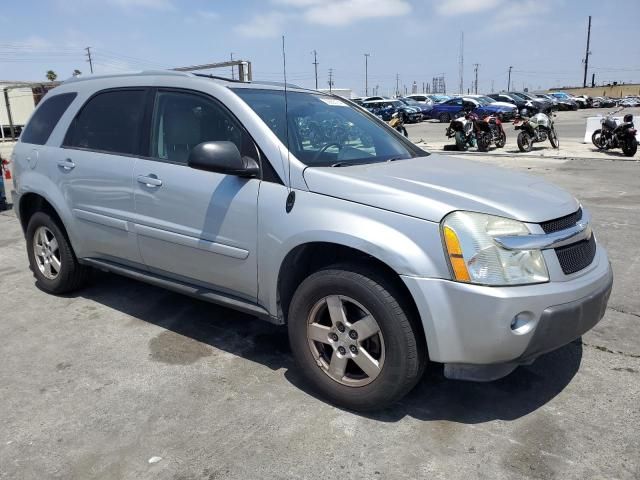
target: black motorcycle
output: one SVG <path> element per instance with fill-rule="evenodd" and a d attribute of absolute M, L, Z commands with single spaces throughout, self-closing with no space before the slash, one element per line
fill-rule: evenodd
<path fill-rule="evenodd" d="M 612 116 L 616 111 L 608 114 L 601 120 L 602 128 L 595 130 L 592 136 L 592 143 L 600 150 L 608 150 L 614 148 L 622 148 L 624 155 L 630 157 L 634 156 L 637 151 L 638 145 L 636 138 L 636 129 L 634 128 L 633 117 L 631 114 L 624 115 L 622 124 L 617 123 L 616 119 Z"/>

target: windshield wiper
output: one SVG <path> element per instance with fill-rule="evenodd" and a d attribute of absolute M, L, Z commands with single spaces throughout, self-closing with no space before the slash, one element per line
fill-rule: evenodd
<path fill-rule="evenodd" d="M 341 167 L 350 166 L 351 164 L 347 162 L 336 162 L 336 163 L 329 165 L 332 167 Z"/>

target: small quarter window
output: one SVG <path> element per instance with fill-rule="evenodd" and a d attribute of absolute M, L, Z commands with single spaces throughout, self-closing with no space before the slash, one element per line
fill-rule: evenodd
<path fill-rule="evenodd" d="M 21 136 L 21 142 L 40 145 L 44 145 L 47 141 L 53 130 L 63 114 L 77 95 L 76 93 L 64 93 L 47 97 L 35 112 Z"/>

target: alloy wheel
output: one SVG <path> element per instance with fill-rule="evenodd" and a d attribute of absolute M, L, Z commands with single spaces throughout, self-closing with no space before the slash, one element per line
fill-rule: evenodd
<path fill-rule="evenodd" d="M 34 255 L 37 267 L 44 277 L 50 280 L 56 279 L 60 272 L 62 266 L 58 242 L 51 230 L 44 226 L 41 226 L 35 231 L 33 245 Z"/>
<path fill-rule="evenodd" d="M 385 346 L 381 329 L 373 315 L 362 305 L 350 297 L 341 295 L 331 295 L 320 300 L 314 305 L 308 316 L 307 329 L 308 344 L 316 363 L 326 375 L 341 384 L 354 387 L 364 386 L 376 379 L 382 370 L 385 359 Z"/>

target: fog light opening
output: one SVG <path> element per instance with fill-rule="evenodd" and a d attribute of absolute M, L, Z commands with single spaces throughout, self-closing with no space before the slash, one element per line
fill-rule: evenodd
<path fill-rule="evenodd" d="M 534 316 L 532 312 L 520 312 L 512 319 L 510 327 L 514 334 L 522 335 L 530 332 L 534 325 Z"/>

